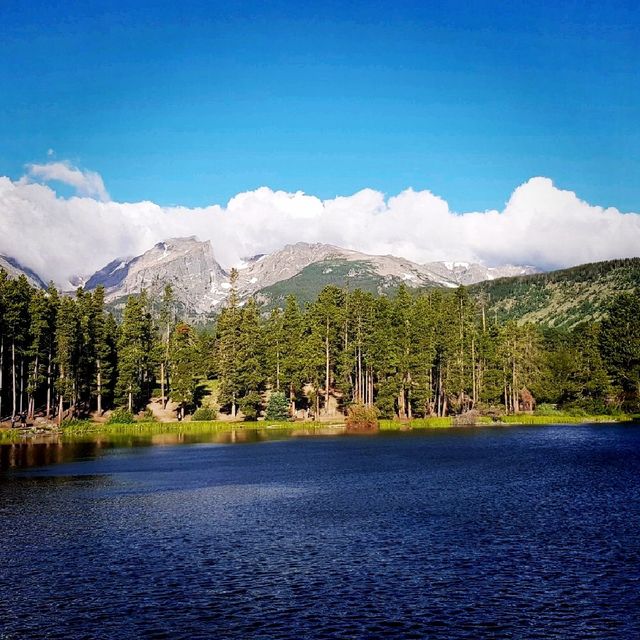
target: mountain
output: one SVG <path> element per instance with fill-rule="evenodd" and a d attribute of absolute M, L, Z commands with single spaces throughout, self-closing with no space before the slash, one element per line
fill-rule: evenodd
<path fill-rule="evenodd" d="M 551 272 L 485 281 L 469 288 L 470 292 L 485 302 L 489 318 L 496 316 L 501 320 L 512 319 L 521 322 L 532 322 L 552 327 L 572 327 L 586 320 L 598 320 L 603 317 L 610 302 L 619 292 L 640 291 L 640 257 L 587 264 Z"/>
<path fill-rule="evenodd" d="M 0 255 L 0 270 L 4 270 L 12 278 L 16 278 L 21 275 L 25 275 L 30 284 L 37 288 L 47 289 L 46 283 L 32 270 L 22 265 L 15 259 L 4 255 Z"/>
<path fill-rule="evenodd" d="M 443 274 L 432 273 L 428 268 L 405 259 L 389 255 L 383 256 L 370 255 L 325 244 L 299 243 L 286 245 L 283 249 L 250 261 L 247 267 L 239 271 L 238 290 L 241 298 L 258 293 L 265 299 L 271 297 L 271 287 L 277 286 L 278 298 L 290 291 L 305 299 L 313 298 L 318 289 L 329 284 L 337 284 L 355 288 L 380 291 L 404 282 L 413 287 L 457 286 L 455 280 Z"/>
<path fill-rule="evenodd" d="M 370 255 L 325 244 L 296 243 L 272 254 L 258 258 L 244 271 L 240 272 L 240 295 L 256 295 L 258 301 L 267 306 L 280 306 L 287 295 L 294 294 L 301 302 L 312 301 L 324 287 L 331 284 L 338 284 L 353 290 L 357 288 L 379 295 L 391 293 L 403 283 L 408 286 L 422 288 L 445 287 L 450 288 L 504 276 L 519 275 L 535 272 L 532 267 L 518 267 L 509 265 L 504 267 L 490 268 L 479 264 L 458 262 L 434 262 L 421 265 L 403 258 L 389 255 Z"/>
<path fill-rule="evenodd" d="M 452 281 L 459 285 L 463 285 L 467 286 L 484 281 L 489 281 L 501 278 L 533 274 L 539 271 L 532 266 L 522 266 L 506 265 L 498 267 L 487 267 L 478 263 L 460 262 L 450 262 L 432 262 L 424 265 L 432 274 Z"/>
<path fill-rule="evenodd" d="M 133 258 L 126 258 L 114 260 L 89 278 L 86 284 L 86 289 L 93 289 L 99 285 L 105 286 L 105 298 L 108 303 L 122 304 L 128 295 L 139 293 L 144 289 L 154 298 L 160 298 L 166 285 L 171 284 L 175 299 L 188 315 L 200 315 L 208 313 L 227 297 L 229 287 L 228 276 L 215 259 L 212 247 L 209 241 L 202 242 L 193 237 L 170 239 L 159 243 L 141 255 Z"/>
<path fill-rule="evenodd" d="M 378 294 L 390 293 L 403 283 L 411 287 L 455 287 L 482 279 L 528 272 L 529 268 L 511 266 L 494 269 L 471 263 L 432 263 L 421 265 L 404 258 L 388 255 L 371 255 L 326 244 L 301 242 L 288 245 L 270 254 L 254 256 L 245 260 L 238 272 L 237 288 L 240 301 L 254 295 L 263 305 L 276 306 L 291 292 L 304 301 L 313 299 L 325 285 L 332 284 L 366 290 Z M 177 301 L 189 316 L 205 315 L 215 311 L 227 297 L 230 287 L 229 276 L 216 260 L 210 243 L 198 241 L 195 237 L 172 239 L 159 243 L 139 257 L 115 259 L 85 281 L 87 290 L 102 284 L 105 288 L 107 302 L 121 306 L 127 296 L 145 289 L 155 298 L 160 297 L 166 284 L 171 284 Z"/>

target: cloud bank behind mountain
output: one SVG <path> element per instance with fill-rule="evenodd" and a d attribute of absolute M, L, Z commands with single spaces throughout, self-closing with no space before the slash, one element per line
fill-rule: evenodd
<path fill-rule="evenodd" d="M 528 264 L 543 269 L 559 268 L 587 262 L 640 255 L 640 214 L 589 205 L 572 192 L 556 188 L 549 178 L 535 177 L 515 189 L 502 211 L 456 213 L 451 211 L 446 201 L 428 191 L 406 190 L 387 199 L 383 193 L 368 188 L 352 195 L 323 200 L 308 194 L 277 191 L 264 187 L 236 195 L 225 206 L 215 205 L 200 208 L 164 207 L 148 201 L 129 203 L 111 201 L 100 175 L 63 162 L 29 166 L 27 175 L 17 181 L 0 176 L 0 254 L 12 256 L 44 277 L 64 286 L 72 276 L 90 274 L 114 258 L 138 255 L 165 238 L 192 235 L 211 241 L 218 260 L 226 268 L 239 264 L 244 257 L 274 251 L 286 244 L 300 241 L 328 243 L 373 254 L 394 254 L 420 263 L 437 260 L 467 260 L 494 266 L 502 264 Z M 34 180 L 57 180 L 76 188 L 78 196 L 60 197 L 50 186 Z"/>

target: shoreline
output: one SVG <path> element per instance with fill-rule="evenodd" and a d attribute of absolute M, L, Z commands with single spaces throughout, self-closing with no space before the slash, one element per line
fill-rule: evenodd
<path fill-rule="evenodd" d="M 173 433 L 196 434 L 200 432 L 225 433 L 236 431 L 276 430 L 283 431 L 308 431 L 310 436 L 315 432 L 330 431 L 341 432 L 346 431 L 346 422 L 337 420 L 333 422 L 278 422 L 256 421 L 247 422 L 213 421 L 176 421 L 166 422 L 144 421 L 127 424 L 111 424 L 88 421 L 84 423 L 55 428 L 50 431 L 15 429 L 0 429 L 0 443 L 9 443 L 40 438 L 69 438 L 86 436 L 131 435 L 149 435 L 165 433 Z M 631 423 L 637 420 L 638 416 L 624 414 L 619 416 L 603 415 L 575 416 L 563 415 L 554 416 L 542 415 L 518 415 L 502 416 L 499 420 L 483 417 L 471 424 L 456 423 L 455 417 L 433 418 L 423 418 L 405 421 L 395 420 L 380 420 L 378 432 L 408 431 L 434 429 L 470 429 L 487 427 L 536 426 Z"/>

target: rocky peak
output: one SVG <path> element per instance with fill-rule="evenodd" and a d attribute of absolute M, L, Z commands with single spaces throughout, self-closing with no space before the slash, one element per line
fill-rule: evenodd
<path fill-rule="evenodd" d="M 94 275 L 87 283 L 87 288 L 94 288 L 100 284 L 106 287 L 106 300 L 111 301 L 146 289 L 152 297 L 160 297 L 167 283 L 172 286 L 175 299 L 191 313 L 198 314 L 207 313 L 226 297 L 228 285 L 228 275 L 217 262 L 210 241 L 198 241 L 194 236 L 185 238 L 173 238 L 158 243 L 140 256 L 127 260 L 115 260 Z"/>

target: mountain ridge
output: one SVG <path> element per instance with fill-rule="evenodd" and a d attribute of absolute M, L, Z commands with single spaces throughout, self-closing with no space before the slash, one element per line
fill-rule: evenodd
<path fill-rule="evenodd" d="M 471 263 L 453 263 L 459 267 L 448 269 L 445 263 L 430 263 L 421 265 L 404 258 L 390 255 L 372 255 L 328 244 L 299 242 L 286 245 L 276 252 L 250 257 L 238 271 L 236 287 L 240 301 L 255 295 L 267 305 L 269 301 L 269 288 L 289 281 L 311 267 L 332 261 L 326 274 L 336 272 L 327 282 L 342 284 L 342 276 L 356 278 L 364 288 L 382 293 L 404 283 L 411 287 L 442 287 L 451 288 L 485 277 L 493 277 L 494 273 L 529 273 L 533 268 L 508 266 L 502 270 Z M 194 235 L 186 238 L 172 238 L 159 243 L 139 256 L 113 260 L 86 281 L 86 289 L 92 289 L 99 285 L 105 286 L 107 302 L 115 302 L 144 288 L 157 297 L 166 284 L 171 284 L 176 298 L 191 315 L 213 314 L 227 297 L 231 287 L 229 274 L 217 262 L 210 241 L 199 241 Z"/>

